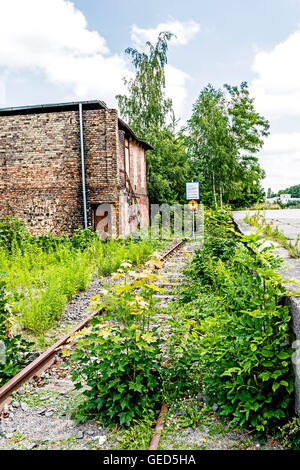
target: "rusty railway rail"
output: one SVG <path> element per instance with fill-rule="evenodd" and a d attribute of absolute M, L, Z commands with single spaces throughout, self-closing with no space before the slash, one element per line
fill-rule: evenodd
<path fill-rule="evenodd" d="M 166 415 L 168 412 L 167 404 L 163 403 L 154 431 L 154 433 L 148 449 L 149 450 L 157 450 L 160 441 L 161 435 L 164 425 Z"/>
<path fill-rule="evenodd" d="M 10 395 L 24 383 L 30 380 L 33 376 L 37 376 L 50 367 L 55 361 L 55 356 L 59 348 L 65 344 L 69 339 L 71 335 L 87 326 L 92 318 L 96 315 L 100 313 L 101 309 L 92 313 L 84 320 L 74 328 L 67 334 L 44 352 L 0 388 L 0 411 L 3 409 L 4 405 L 10 401 Z M 165 259 L 183 244 L 182 240 L 180 240 L 165 253 L 161 257 L 161 262 Z"/>

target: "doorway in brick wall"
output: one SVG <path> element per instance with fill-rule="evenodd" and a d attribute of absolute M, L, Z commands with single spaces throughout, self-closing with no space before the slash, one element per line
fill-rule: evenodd
<path fill-rule="evenodd" d="M 105 239 L 108 237 L 109 233 L 109 228 L 110 224 L 109 217 L 109 210 L 103 210 L 103 205 L 95 205 L 93 208 L 93 215 L 94 229 L 98 234 L 101 238 Z"/>

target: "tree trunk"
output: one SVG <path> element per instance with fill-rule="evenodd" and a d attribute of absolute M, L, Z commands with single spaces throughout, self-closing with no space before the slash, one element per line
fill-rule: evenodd
<path fill-rule="evenodd" d="M 220 183 L 220 205 L 222 209 L 223 206 L 223 192 L 222 183 Z"/>
<path fill-rule="evenodd" d="M 214 171 L 212 174 L 212 179 L 213 191 L 215 206 L 217 206 L 216 190 L 215 187 L 215 180 Z"/>

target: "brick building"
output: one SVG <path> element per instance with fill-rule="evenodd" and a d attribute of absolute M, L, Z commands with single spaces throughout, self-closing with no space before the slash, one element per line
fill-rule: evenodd
<path fill-rule="evenodd" d="M 23 219 L 33 234 L 52 233 L 58 235 L 64 233 L 71 234 L 77 227 L 92 226 L 99 231 L 101 227 L 113 234 L 128 234 L 131 230 L 130 224 L 148 226 L 148 201 L 146 185 L 146 151 L 153 148 L 148 143 L 138 138 L 128 126 L 119 118 L 116 110 L 107 108 L 102 101 L 86 101 L 80 102 L 0 109 L 0 216 L 12 215 Z M 139 203 L 138 215 L 130 210 L 133 202 Z"/>

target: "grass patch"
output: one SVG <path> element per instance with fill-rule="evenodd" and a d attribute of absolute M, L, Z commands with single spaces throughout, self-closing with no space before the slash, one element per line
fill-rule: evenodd
<path fill-rule="evenodd" d="M 113 446 L 113 450 L 147 450 L 149 446 L 154 432 L 153 425 L 154 424 L 152 420 L 139 421 L 135 420 L 130 428 L 120 430 L 112 434 L 113 440 L 117 440 L 117 445 Z"/>
<path fill-rule="evenodd" d="M 1 219 L 0 224 L 0 272 L 5 273 L 5 282 L 10 295 L 10 303 L 12 307 L 12 314 L 9 320 L 14 331 L 20 328 L 30 330 L 36 335 L 40 335 L 51 328 L 61 316 L 67 304 L 76 293 L 86 290 L 91 282 L 93 275 L 104 276 L 116 271 L 124 260 L 130 260 L 134 266 L 139 265 L 146 261 L 153 251 L 163 246 L 162 241 L 147 239 L 114 239 L 103 241 L 90 231 L 77 231 L 72 240 L 62 237 L 47 236 L 39 237 L 31 237 L 23 226 L 18 220 Z"/>

